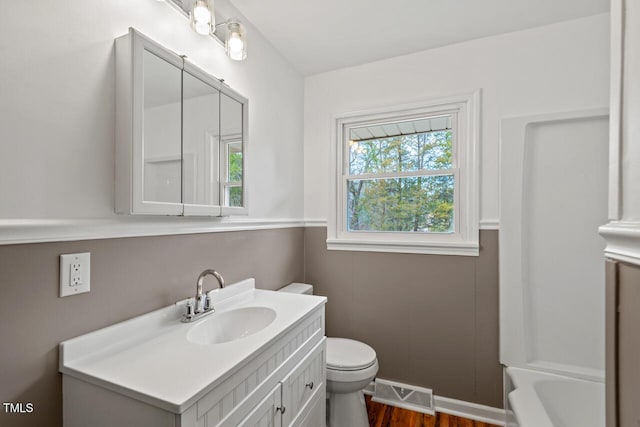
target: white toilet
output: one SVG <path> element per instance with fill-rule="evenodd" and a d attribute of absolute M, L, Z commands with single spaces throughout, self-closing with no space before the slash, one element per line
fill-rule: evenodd
<path fill-rule="evenodd" d="M 333 427 L 368 427 L 369 423 L 364 398 L 363 390 L 374 378 L 378 370 L 378 363 L 374 349 L 361 342 L 344 338 L 327 338 L 326 359 L 327 387 L 329 402 L 328 426 Z M 313 294 L 313 285 L 298 283 L 293 283 L 284 287 L 280 291 L 293 293 L 308 294 Z"/>

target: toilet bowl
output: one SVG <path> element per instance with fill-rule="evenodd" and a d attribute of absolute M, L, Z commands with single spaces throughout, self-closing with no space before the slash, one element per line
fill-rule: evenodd
<path fill-rule="evenodd" d="M 351 426 L 364 427 L 369 426 L 363 390 L 374 378 L 378 370 L 378 364 L 375 351 L 368 345 L 358 341 L 344 338 L 327 338 L 326 362 L 327 384 L 327 389 L 329 400 L 329 427 Z"/>
<path fill-rule="evenodd" d="M 326 368 L 328 403 L 328 426 L 333 427 L 368 427 L 369 425 L 363 390 L 376 376 L 378 369 L 378 365 L 375 350 L 367 344 L 355 340 L 344 338 L 327 338 L 326 357 Z M 313 285 L 299 283 L 293 283 L 279 290 L 285 292 L 307 294 L 313 294 Z"/>

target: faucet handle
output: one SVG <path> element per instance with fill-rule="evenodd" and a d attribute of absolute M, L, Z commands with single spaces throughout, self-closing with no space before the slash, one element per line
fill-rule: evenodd
<path fill-rule="evenodd" d="M 211 298 L 212 297 L 208 294 L 207 293 L 205 300 L 204 307 L 204 311 L 206 311 L 213 310 Z"/>
<path fill-rule="evenodd" d="M 190 298 L 187 302 L 186 307 L 186 315 L 189 316 L 193 315 L 193 304 Z"/>
<path fill-rule="evenodd" d="M 182 322 L 189 322 L 193 319 L 194 315 L 193 304 L 191 300 L 192 299 L 189 299 L 186 304 L 186 311 L 182 318 Z"/>

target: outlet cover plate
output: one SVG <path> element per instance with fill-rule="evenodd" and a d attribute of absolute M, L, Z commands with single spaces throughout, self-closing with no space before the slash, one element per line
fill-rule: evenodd
<path fill-rule="evenodd" d="M 66 254 L 60 255 L 60 297 L 85 293 L 90 291 L 90 253 L 86 253 Z"/>

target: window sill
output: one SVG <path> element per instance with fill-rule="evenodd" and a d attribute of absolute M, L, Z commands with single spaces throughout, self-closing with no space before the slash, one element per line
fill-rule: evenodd
<path fill-rule="evenodd" d="M 406 242 L 380 241 L 348 239 L 327 239 L 327 250 L 355 251 L 378 252 L 397 253 L 422 254 L 443 255 L 466 256 L 479 256 L 479 242 Z"/>

